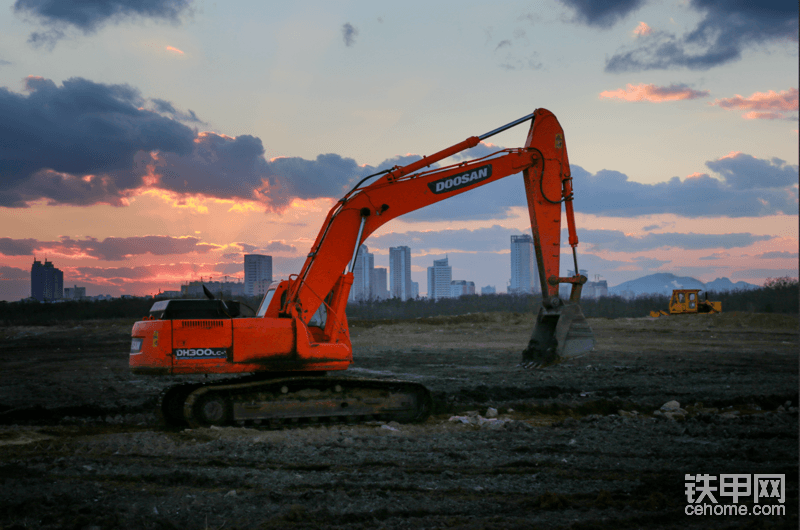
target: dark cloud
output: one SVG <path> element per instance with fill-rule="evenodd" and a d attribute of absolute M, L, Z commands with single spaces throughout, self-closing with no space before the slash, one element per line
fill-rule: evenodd
<path fill-rule="evenodd" d="M 666 264 L 671 262 L 668 260 L 662 260 L 653 258 L 638 256 L 631 258 L 636 264 L 640 266 L 642 270 L 652 270 L 657 269 Z"/>
<path fill-rule="evenodd" d="M 378 236 L 372 236 L 367 240 L 367 244 L 375 247 L 386 248 L 398 246 L 408 246 L 414 249 L 427 251 L 432 250 L 456 250 L 464 252 L 491 251 L 498 251 L 510 248 L 510 235 L 520 235 L 520 231 L 495 225 L 489 228 L 482 228 L 473 230 L 465 229 L 459 229 L 435 231 L 411 231 L 403 233 L 390 233 Z"/>
<path fill-rule="evenodd" d="M 684 217 L 754 217 L 781 213 L 792 214 L 798 211 L 798 193 L 793 184 L 797 182 L 798 168 L 778 159 L 766 160 L 739 153 L 734 153 L 718 160 L 707 162 L 708 168 L 722 176 L 722 180 L 701 173 L 682 180 L 676 176 L 665 182 L 646 184 L 631 181 L 626 174 L 610 170 L 602 170 L 593 175 L 577 165 L 571 165 L 575 194 L 574 207 L 577 212 L 618 217 L 632 217 L 657 214 L 674 214 Z M 440 202 L 404 216 L 404 220 L 417 221 L 502 219 L 508 217 L 510 207 L 527 207 L 521 175 L 512 175 L 503 179 L 469 191 L 444 202 Z"/>
<path fill-rule="evenodd" d="M 124 267 L 102 268 L 104 267 L 76 267 L 75 270 L 82 278 L 99 278 L 119 284 L 125 283 L 124 280 L 135 280 L 148 279 L 153 277 L 158 273 L 167 272 L 162 264 L 156 269 L 152 266 Z"/>
<path fill-rule="evenodd" d="M 355 37 L 358 36 L 358 30 L 353 26 L 349 23 L 344 23 L 341 29 L 344 42 L 347 47 L 353 46 L 355 42 Z"/>
<path fill-rule="evenodd" d="M 153 104 L 156 111 L 162 114 L 166 114 L 175 119 L 181 121 L 193 123 L 204 124 L 204 122 L 198 118 L 194 111 L 190 110 L 183 112 L 176 109 L 173 104 L 165 100 L 154 98 L 150 100 Z"/>
<path fill-rule="evenodd" d="M 776 158 L 770 160 L 760 159 L 741 153 L 736 153 L 714 161 L 706 162 L 706 166 L 713 171 L 723 176 L 728 185 L 737 190 L 774 189 L 783 189 L 798 182 L 798 166 L 789 165 L 783 160 Z"/>
<path fill-rule="evenodd" d="M 769 240 L 773 236 L 757 235 L 748 233 L 714 234 L 677 233 L 647 234 L 639 237 L 628 235 L 618 230 L 584 229 L 578 228 L 578 236 L 583 249 L 633 253 L 663 248 L 673 248 L 689 250 L 712 248 L 722 248 L 726 249 L 746 247 L 760 241 Z M 411 231 L 403 233 L 392 233 L 371 237 L 366 243 L 375 248 L 387 248 L 395 246 L 407 246 L 420 251 L 496 252 L 510 248 L 510 236 L 519 235 L 520 231 L 495 225 L 489 228 L 430 231 Z M 669 262 L 646 257 L 634 258 L 645 269 L 657 268 Z M 561 234 L 562 242 L 567 242 L 568 236 L 565 228 Z"/>
<path fill-rule="evenodd" d="M 652 233 L 639 237 L 626 235 L 624 232 L 616 230 L 584 229 L 577 229 L 580 242 L 594 249 L 615 252 L 638 252 L 652 250 L 660 248 L 673 248 L 689 250 L 694 250 L 714 248 L 721 248 L 725 249 L 747 247 L 756 242 L 768 240 L 774 236 L 766 235 L 756 235 L 748 233 L 712 234 L 684 233 Z M 566 242 L 567 234 L 565 229 L 562 234 L 562 240 Z"/>
<path fill-rule="evenodd" d="M 64 29 L 68 27 L 76 28 L 86 34 L 92 33 L 107 23 L 116 23 L 139 18 L 158 19 L 177 23 L 181 15 L 189 11 L 191 0 L 16 0 L 14 10 L 18 15 L 29 16 L 40 21 L 50 28 L 45 31 L 32 33 L 28 41 L 34 45 L 51 47 L 65 35 Z"/>
<path fill-rule="evenodd" d="M 763 268 L 751 269 L 735 272 L 731 275 L 731 279 L 735 280 L 737 279 L 760 278 L 781 278 L 785 277 L 798 278 L 798 268 L 796 267 L 792 269 L 781 269 Z"/>
<path fill-rule="evenodd" d="M 0 119 L 6 126 L 0 129 L 0 207 L 24 207 L 34 200 L 45 199 L 52 204 L 63 203 L 81 205 L 101 203 L 122 205 L 133 190 L 148 185 L 186 195 L 202 194 L 219 198 L 257 200 L 272 208 L 284 208 L 295 198 L 341 197 L 357 180 L 376 171 L 417 160 L 418 156 L 395 157 L 382 163 L 379 168 L 360 166 L 352 159 L 326 153 L 310 160 L 295 157 L 266 160 L 264 146 L 259 138 L 248 135 L 233 137 L 209 132 L 199 134 L 177 120 L 199 121 L 194 112 L 183 113 L 164 100 L 143 98 L 137 90 L 127 85 L 103 85 L 79 78 L 70 79 L 58 88 L 51 80 L 27 78 L 27 95 L 0 89 Z"/>
<path fill-rule="evenodd" d="M 652 225 L 648 225 L 643 227 L 642 230 L 647 231 L 655 230 L 656 229 L 660 228 L 660 225 L 656 224 Z"/>
<path fill-rule="evenodd" d="M 704 256 L 697 259 L 702 260 L 710 260 L 708 261 L 724 260 L 730 258 L 730 254 L 726 252 L 717 252 L 708 256 Z"/>
<path fill-rule="evenodd" d="M 779 251 L 772 251 L 770 252 L 765 252 L 755 257 L 765 259 L 797 259 L 799 255 L 797 252 Z"/>
<path fill-rule="evenodd" d="M 234 243 L 241 248 L 243 253 L 251 254 L 260 247 L 241 242 Z"/>
<path fill-rule="evenodd" d="M 690 4 L 692 8 L 703 14 L 703 18 L 695 29 L 679 37 L 663 31 L 655 31 L 646 38 L 638 39 L 635 48 L 617 53 L 607 61 L 605 71 L 615 73 L 686 67 L 697 70 L 704 70 L 740 59 L 744 49 L 754 46 L 773 42 L 798 41 L 798 8 L 796 2 L 780 1 L 753 2 L 746 0 L 692 0 Z"/>
<path fill-rule="evenodd" d="M 5 66 L 13 64 L 11 62 L 6 60 L 0 59 L 0 66 Z"/>
<path fill-rule="evenodd" d="M 264 247 L 262 247 L 264 252 L 286 252 L 293 253 L 297 251 L 297 248 L 293 245 L 286 244 L 281 241 L 272 241 Z"/>
<path fill-rule="evenodd" d="M 602 1 L 592 0 L 562 0 L 560 1 L 574 11 L 574 21 L 580 23 L 590 26 L 598 27 L 607 29 L 611 27 L 617 22 L 642 6 L 646 0 L 606 0 Z"/>
<path fill-rule="evenodd" d="M 81 239 L 73 239 L 67 236 L 62 236 L 59 241 L 41 241 L 33 239 L 22 239 L 0 238 L 0 254 L 8 256 L 32 255 L 36 252 L 43 252 L 49 250 L 55 250 L 61 253 L 74 255 L 81 254 L 108 261 L 119 261 L 134 255 L 148 254 L 161 255 L 184 254 L 194 252 L 205 253 L 221 247 L 206 243 L 201 243 L 199 238 L 193 237 L 176 237 L 155 235 L 153 236 L 114 237 L 105 238 L 101 241 L 95 238 L 89 237 Z"/>
<path fill-rule="evenodd" d="M 184 254 L 193 252 L 206 253 L 219 247 L 215 245 L 200 242 L 200 238 L 192 237 L 176 237 L 155 235 L 153 236 L 110 237 L 100 241 L 94 238 L 89 238 L 77 240 L 62 236 L 59 246 L 68 249 L 77 250 L 90 256 L 109 261 L 119 261 L 131 256 L 144 254 L 161 255 Z"/>
<path fill-rule="evenodd" d="M 23 239 L 15 239 L 4 237 L 0 239 L 0 254 L 7 256 L 22 256 L 33 255 L 35 249 L 39 248 L 39 241 L 31 238 Z"/>
<path fill-rule="evenodd" d="M 31 275 L 30 270 L 25 270 L 10 266 L 0 265 L 0 281 L 17 280 L 29 280 Z"/>
<path fill-rule="evenodd" d="M 28 95 L 18 94 L 0 87 L 0 119 L 4 124 L 0 132 L 0 206 L 23 206 L 26 201 L 45 198 L 58 202 L 85 204 L 96 202 L 119 203 L 121 190 L 141 186 L 141 172 L 134 171 L 135 155 L 141 151 L 188 153 L 192 150 L 195 133 L 189 128 L 171 119 L 141 108 L 145 101 L 136 89 L 126 85 L 103 85 L 80 78 L 68 79 L 59 88 L 52 81 L 30 76 L 26 81 Z"/>

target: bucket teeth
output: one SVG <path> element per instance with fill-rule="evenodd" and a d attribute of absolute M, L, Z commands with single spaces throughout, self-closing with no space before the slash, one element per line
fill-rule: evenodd
<path fill-rule="evenodd" d="M 527 369 L 543 368 L 557 364 L 567 359 L 581 356 L 593 350 L 594 346 L 594 335 L 578 304 L 567 304 L 554 309 L 541 308 L 530 340 L 522 355 L 521 367 Z"/>

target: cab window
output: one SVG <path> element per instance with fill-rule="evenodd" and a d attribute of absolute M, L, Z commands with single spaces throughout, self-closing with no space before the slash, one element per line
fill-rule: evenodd
<path fill-rule="evenodd" d="M 270 288 L 265 295 L 257 312 L 257 317 L 262 317 L 265 315 L 271 301 L 275 293 L 276 288 Z"/>

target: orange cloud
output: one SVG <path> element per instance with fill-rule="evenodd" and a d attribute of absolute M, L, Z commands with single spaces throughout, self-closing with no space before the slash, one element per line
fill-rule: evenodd
<path fill-rule="evenodd" d="M 620 99 L 626 101 L 640 101 L 659 102 L 683 100 L 695 99 L 708 96 L 710 92 L 693 90 L 684 84 L 674 84 L 667 87 L 662 87 L 651 84 L 641 84 L 637 85 L 627 84 L 627 88 L 601 92 L 599 96 L 601 100 L 605 98 L 612 99 Z"/>
<path fill-rule="evenodd" d="M 166 46 L 165 50 L 172 52 L 182 55 L 186 54 L 181 50 L 172 46 Z"/>
<path fill-rule="evenodd" d="M 758 112 L 752 111 L 742 115 L 743 118 L 748 120 L 759 119 L 773 120 L 780 119 L 784 119 L 787 117 L 782 114 L 774 112 Z"/>
<path fill-rule="evenodd" d="M 756 92 L 746 98 L 738 94 L 731 98 L 717 99 L 709 105 L 715 105 L 730 110 L 748 110 L 752 111 L 741 115 L 746 119 L 765 119 L 769 120 L 789 118 L 789 113 L 798 111 L 798 88 L 793 88 L 779 92 L 771 90 L 767 92 Z"/>
<path fill-rule="evenodd" d="M 644 22 L 640 22 L 638 26 L 632 31 L 635 36 L 644 36 L 652 34 L 653 31 L 651 27 Z"/>
<path fill-rule="evenodd" d="M 757 92 L 748 98 L 745 98 L 738 94 L 732 98 L 722 99 L 715 100 L 711 105 L 717 105 L 724 108 L 745 110 L 747 109 L 758 110 L 789 111 L 798 111 L 798 88 L 793 88 L 788 90 L 777 93 L 772 90 L 765 92 Z"/>

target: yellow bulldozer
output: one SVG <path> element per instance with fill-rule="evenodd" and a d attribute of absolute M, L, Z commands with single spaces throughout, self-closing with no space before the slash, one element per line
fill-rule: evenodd
<path fill-rule="evenodd" d="M 708 313 L 706 314 L 719 313 L 722 311 L 722 302 L 716 301 L 708 301 L 708 296 L 706 292 L 705 300 L 700 300 L 699 294 L 701 289 L 678 289 L 673 291 L 669 304 L 669 312 L 662 310 L 649 312 L 651 317 L 656 317 L 680 314 L 689 314 Z"/>

